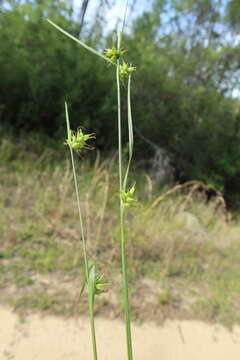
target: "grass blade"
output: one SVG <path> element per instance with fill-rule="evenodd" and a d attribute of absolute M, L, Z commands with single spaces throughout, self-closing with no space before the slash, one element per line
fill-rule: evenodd
<path fill-rule="evenodd" d="M 58 30 L 68 37 L 75 41 L 76 42 L 89 51 L 98 56 L 102 58 L 109 63 L 113 64 L 107 57 L 102 54 L 91 47 L 87 45 L 83 42 L 67 32 L 67 31 L 64 30 L 59 26 L 49 19 L 47 19 L 48 22 Z"/>
<path fill-rule="evenodd" d="M 126 191 L 127 182 L 128 178 L 129 171 L 133 154 L 133 128 L 132 121 L 131 102 L 131 75 L 129 75 L 128 80 L 128 89 L 127 98 L 128 116 L 128 124 L 129 142 L 129 157 L 127 166 L 124 178 L 123 185 L 123 191 Z"/>
<path fill-rule="evenodd" d="M 127 14 L 128 8 L 128 4 L 129 0 L 126 0 L 125 10 L 124 15 L 122 26 L 122 30 L 121 33 L 123 34 L 124 33 L 124 29 L 125 27 Z"/>

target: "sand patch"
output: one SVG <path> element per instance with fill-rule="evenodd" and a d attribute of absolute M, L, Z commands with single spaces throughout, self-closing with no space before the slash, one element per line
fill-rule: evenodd
<path fill-rule="evenodd" d="M 35 314 L 27 316 L 24 320 L 20 320 L 18 316 L 9 309 L 4 307 L 0 307 L 1 328 L 0 333 L 0 359 L 5 360 L 13 359 L 20 360 L 92 360 L 90 341 L 90 333 L 88 321 L 85 317 L 77 319 L 64 319 L 52 316 L 41 317 Z M 133 325 L 134 359 L 139 360 L 223 360 L 229 359 L 234 360 L 240 360 L 240 327 L 235 327 L 232 333 L 220 326 L 215 326 L 196 321 L 169 321 L 162 328 L 150 323 L 146 323 L 141 326 Z M 96 323 L 99 352 L 99 359 L 106 360 L 126 360 L 124 325 L 120 320 L 108 320 L 101 318 L 97 318 Z"/>

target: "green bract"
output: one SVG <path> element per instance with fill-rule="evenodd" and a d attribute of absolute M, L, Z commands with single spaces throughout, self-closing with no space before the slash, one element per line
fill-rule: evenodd
<path fill-rule="evenodd" d="M 95 263 L 93 263 L 89 266 L 88 273 L 89 271 L 88 281 L 88 285 L 89 293 L 92 297 L 92 300 L 94 300 L 94 296 L 97 295 L 102 294 L 100 293 L 106 292 L 106 286 L 108 285 L 103 278 L 103 275 L 100 275 L 96 273 L 96 268 Z"/>
<path fill-rule="evenodd" d="M 73 150 L 78 151 L 82 150 L 83 149 L 91 149 L 91 146 L 88 145 L 87 142 L 89 139 L 95 139 L 95 135 L 92 133 L 88 134 L 84 134 L 81 128 L 80 128 L 75 132 L 70 130 L 70 132 L 68 135 L 68 139 L 66 140 L 66 144 L 70 146 Z"/>
<path fill-rule="evenodd" d="M 109 48 L 105 50 L 105 56 L 110 59 L 110 60 L 112 63 L 116 63 L 116 61 L 127 51 L 123 49 L 119 49 L 119 50 L 113 45 L 111 49 Z"/>
<path fill-rule="evenodd" d="M 136 67 L 132 67 L 134 66 L 129 65 L 123 61 L 123 64 L 119 66 L 119 73 L 121 81 L 124 81 L 131 73 L 136 71 Z"/>
<path fill-rule="evenodd" d="M 107 284 L 103 278 L 103 275 L 99 275 L 97 274 L 95 278 L 95 294 L 98 295 L 104 292 L 106 292 L 106 288 Z"/>
<path fill-rule="evenodd" d="M 135 183 L 130 189 L 129 191 L 122 191 L 121 194 L 121 198 L 122 202 L 125 207 L 132 207 L 136 206 L 137 200 L 133 198 L 133 197 L 135 190 Z"/>

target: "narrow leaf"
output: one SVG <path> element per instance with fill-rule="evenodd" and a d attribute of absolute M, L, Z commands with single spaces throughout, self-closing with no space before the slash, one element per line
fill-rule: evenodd
<path fill-rule="evenodd" d="M 65 102 L 65 109 L 66 121 L 67 129 L 67 133 L 68 141 L 71 137 L 70 123 L 69 120 L 68 109 L 67 102 Z"/>
<path fill-rule="evenodd" d="M 88 293 L 90 297 L 92 305 L 93 305 L 94 301 L 95 293 L 95 276 L 96 278 L 95 264 L 93 263 L 89 266 L 88 273 Z"/>
<path fill-rule="evenodd" d="M 126 0 L 126 3 L 125 8 L 123 21 L 122 25 L 122 29 L 121 33 L 123 34 L 124 33 L 124 29 L 125 27 L 127 14 L 128 8 L 128 4 L 129 0 Z"/>
<path fill-rule="evenodd" d="M 49 19 L 47 19 L 48 22 L 58 30 L 70 38 L 75 41 L 83 47 L 94 54 L 102 58 L 106 61 L 112 64 L 112 62 L 105 56 L 94 49 L 87 45 L 83 42 L 75 37 L 64 30 L 59 26 Z"/>
<path fill-rule="evenodd" d="M 129 170 L 130 169 L 133 152 L 133 128 L 132 121 L 131 102 L 131 75 L 129 75 L 128 80 L 128 92 L 127 97 L 128 115 L 128 125 L 129 143 L 129 158 L 125 174 L 124 178 L 123 187 L 123 191 L 126 191 L 127 182 L 128 178 Z"/>

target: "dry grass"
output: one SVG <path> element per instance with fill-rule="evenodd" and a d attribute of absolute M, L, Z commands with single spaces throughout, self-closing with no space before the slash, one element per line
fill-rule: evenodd
<path fill-rule="evenodd" d="M 141 192 L 137 194 L 140 201 L 138 208 L 130 210 L 127 219 L 127 228 L 128 242 L 127 249 L 130 268 L 131 296 L 133 314 L 136 320 L 153 319 L 161 321 L 167 317 L 196 317 L 210 321 L 218 321 L 230 325 L 240 321 L 239 302 L 239 264 L 240 258 L 239 243 L 240 223 L 232 221 L 219 194 L 207 204 L 204 188 L 196 183 L 164 191 L 159 194 L 158 185 L 141 173 L 138 177 Z M 81 283 L 80 277 L 82 266 L 81 245 L 79 241 L 77 215 L 70 165 L 63 155 L 49 149 L 42 153 L 36 145 L 29 153 L 29 144 L 13 143 L 6 138 L 1 144 L 0 217 L 1 242 L 0 247 L 0 281 L 2 302 L 9 302 L 18 308 L 33 308 L 69 315 L 86 309 L 86 300 L 83 296 L 79 302 Z M 121 312 L 122 304 L 119 273 L 120 269 L 118 214 L 116 207 L 117 185 L 117 177 L 114 170 L 115 159 L 104 161 L 98 155 L 94 163 L 90 165 L 80 159 L 78 167 L 80 189 L 87 228 L 87 240 L 91 258 L 98 257 L 97 261 L 110 284 L 108 293 L 97 300 L 97 310 L 112 316 L 118 316 Z"/>

